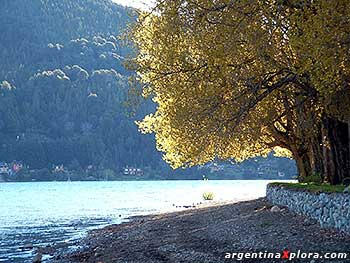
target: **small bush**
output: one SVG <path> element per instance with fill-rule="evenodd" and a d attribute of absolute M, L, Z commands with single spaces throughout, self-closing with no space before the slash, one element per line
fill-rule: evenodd
<path fill-rule="evenodd" d="M 324 181 L 323 180 L 321 175 L 316 173 L 317 174 L 314 174 L 310 176 L 305 177 L 303 181 L 301 182 L 306 183 L 313 183 L 320 184 Z"/>
<path fill-rule="evenodd" d="M 204 192 L 202 195 L 203 199 L 206 200 L 213 200 L 214 198 L 214 193 L 212 192 Z"/>

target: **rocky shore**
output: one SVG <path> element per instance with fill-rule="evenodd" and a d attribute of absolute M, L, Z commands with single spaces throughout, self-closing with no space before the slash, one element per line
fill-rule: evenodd
<path fill-rule="evenodd" d="M 314 253 L 307 259 L 293 259 L 288 262 L 350 262 L 350 235 L 329 229 L 324 229 L 315 221 L 293 213 L 282 207 L 272 207 L 266 198 L 232 204 L 192 209 L 185 211 L 131 218 L 130 222 L 118 225 L 113 225 L 99 230 L 93 231 L 79 244 L 80 248 L 74 252 L 60 251 L 48 262 L 55 263 L 74 263 L 78 262 L 97 263 L 115 263 L 192 262 L 204 263 L 239 262 L 237 253 L 253 252 L 262 254 L 273 253 L 283 255 L 282 251 L 289 251 L 289 256 L 293 253 Z M 323 254 L 330 252 L 347 252 L 347 259 L 325 259 Z M 242 262 L 280 262 L 283 260 L 277 258 L 259 259 L 252 259 L 244 258 Z M 315 258 L 316 253 L 322 257 Z"/>

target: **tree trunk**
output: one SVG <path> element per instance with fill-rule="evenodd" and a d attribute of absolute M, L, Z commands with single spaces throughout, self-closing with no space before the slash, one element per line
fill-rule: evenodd
<path fill-rule="evenodd" d="M 333 185 L 342 183 L 343 179 L 350 177 L 350 155 L 349 132 L 349 128 L 348 123 L 346 123 L 330 117 L 324 117 L 323 122 L 322 132 L 323 140 L 323 148 L 324 170 L 327 177 L 328 182 Z"/>
<path fill-rule="evenodd" d="M 322 143 L 322 139 L 321 124 L 318 129 L 315 132 L 315 136 L 311 138 L 310 147 L 310 160 L 311 164 L 312 174 L 320 176 L 323 181 L 324 179 L 324 167 L 323 158 Z"/>
<path fill-rule="evenodd" d="M 310 161 L 310 157 L 307 150 L 298 148 L 293 150 L 293 158 L 295 159 L 297 166 L 299 174 L 298 176 L 298 180 L 299 182 L 303 182 L 305 179 L 307 177 L 311 175 L 312 175 L 312 166 Z"/>
<path fill-rule="evenodd" d="M 297 164 L 299 171 L 299 181 L 304 181 L 308 176 L 317 175 L 323 176 L 324 172 L 323 167 L 323 157 L 321 145 L 322 143 L 322 139 L 321 126 L 317 118 L 316 114 L 309 110 L 313 107 L 311 100 L 310 102 L 301 97 L 296 97 L 296 104 L 300 105 L 296 111 L 296 133 L 298 140 L 296 140 L 297 146 L 295 153 L 294 153 Z"/>

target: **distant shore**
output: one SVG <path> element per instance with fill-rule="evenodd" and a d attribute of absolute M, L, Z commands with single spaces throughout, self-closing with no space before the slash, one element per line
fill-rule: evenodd
<path fill-rule="evenodd" d="M 105 178 L 93 177 L 85 178 L 69 177 L 46 179 L 33 179 L 29 178 L 23 179 L 10 178 L 7 176 L 0 174 L 0 182 L 16 183 L 17 182 L 21 183 L 26 182 L 71 182 L 69 181 L 76 182 L 84 182 L 107 181 L 192 181 L 194 180 L 199 181 L 203 180 L 202 175 L 197 175 L 193 177 L 188 177 L 184 176 L 178 177 L 172 175 L 166 176 L 161 177 L 161 176 L 154 178 L 148 175 L 142 176 L 131 176 L 119 175 L 112 178 Z M 283 178 L 277 177 L 250 177 L 246 178 L 242 176 L 237 177 L 233 176 L 229 177 L 225 177 L 218 175 L 209 175 L 210 180 L 222 180 L 220 181 L 229 180 L 253 180 L 257 181 L 262 180 L 279 180 L 277 181 L 286 180 L 296 180 L 296 177 L 287 177 Z"/>
<path fill-rule="evenodd" d="M 287 250 L 291 253 L 304 252 L 316 252 L 322 254 L 328 252 L 350 252 L 350 235 L 332 230 L 323 229 L 314 221 L 292 213 L 283 208 L 277 212 L 271 212 L 271 205 L 263 198 L 254 200 L 199 208 L 176 212 L 131 218 L 130 222 L 117 225 L 112 225 L 99 230 L 92 231 L 89 235 L 79 243 L 80 249 L 73 252 L 61 251 L 56 253 L 55 257 L 49 261 L 53 263 L 100 262 L 126 263 L 137 262 L 143 263 L 154 262 L 196 262 L 201 263 L 240 262 L 236 259 L 226 258 L 235 253 L 256 252 L 264 253 L 268 252 L 282 254 L 282 250 Z M 281 262 L 281 259 L 273 259 L 243 259 L 242 262 Z M 296 259 L 289 262 L 331 262 L 324 259 Z M 343 259 L 335 262 L 349 262 Z"/>

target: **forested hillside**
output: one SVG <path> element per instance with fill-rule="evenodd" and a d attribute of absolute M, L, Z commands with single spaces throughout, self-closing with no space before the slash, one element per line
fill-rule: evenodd
<path fill-rule="evenodd" d="M 0 160 L 10 162 L 17 159 L 34 169 L 47 168 L 62 164 L 66 167 L 85 168 L 90 165 L 97 167 L 119 171 L 125 166 L 145 167 L 150 166 L 154 169 L 158 168 L 161 156 L 156 152 L 152 138 L 139 135 L 133 121 L 125 115 L 126 110 L 123 106 L 126 98 L 128 77 L 130 73 L 125 70 L 122 64 L 128 49 L 122 47 L 118 38 L 125 28 L 130 19 L 130 10 L 105 0 L 43 0 L 23 1 L 3 0 L 0 12 L 0 30 L 1 34 L 0 51 L 1 62 L 0 69 L 1 96 L 0 101 Z M 147 111 L 147 106 L 140 110 Z"/>
<path fill-rule="evenodd" d="M 20 180 L 26 180 L 32 178 L 45 180 L 58 179 L 48 175 L 58 166 L 66 171 L 76 171 L 79 175 L 89 176 L 97 171 L 103 171 L 103 178 L 113 178 L 125 172 L 124 167 L 138 168 L 152 176 L 170 175 L 171 169 L 161 160 L 161 155 L 155 148 L 153 136 L 139 134 L 134 123 L 136 117 L 128 117 L 124 106 L 128 91 L 128 79 L 132 72 L 128 72 L 123 65 L 124 59 L 131 50 L 121 45 L 119 37 L 134 18 L 131 10 L 107 0 L 2 0 L 0 12 L 0 60 L 0 160 L 9 163 L 17 160 L 30 170 L 41 171 L 34 175 L 25 174 Z M 146 103 L 138 109 L 138 119 L 152 111 L 154 106 L 150 103 Z M 186 174 L 193 174 L 193 170 L 186 170 Z"/>

